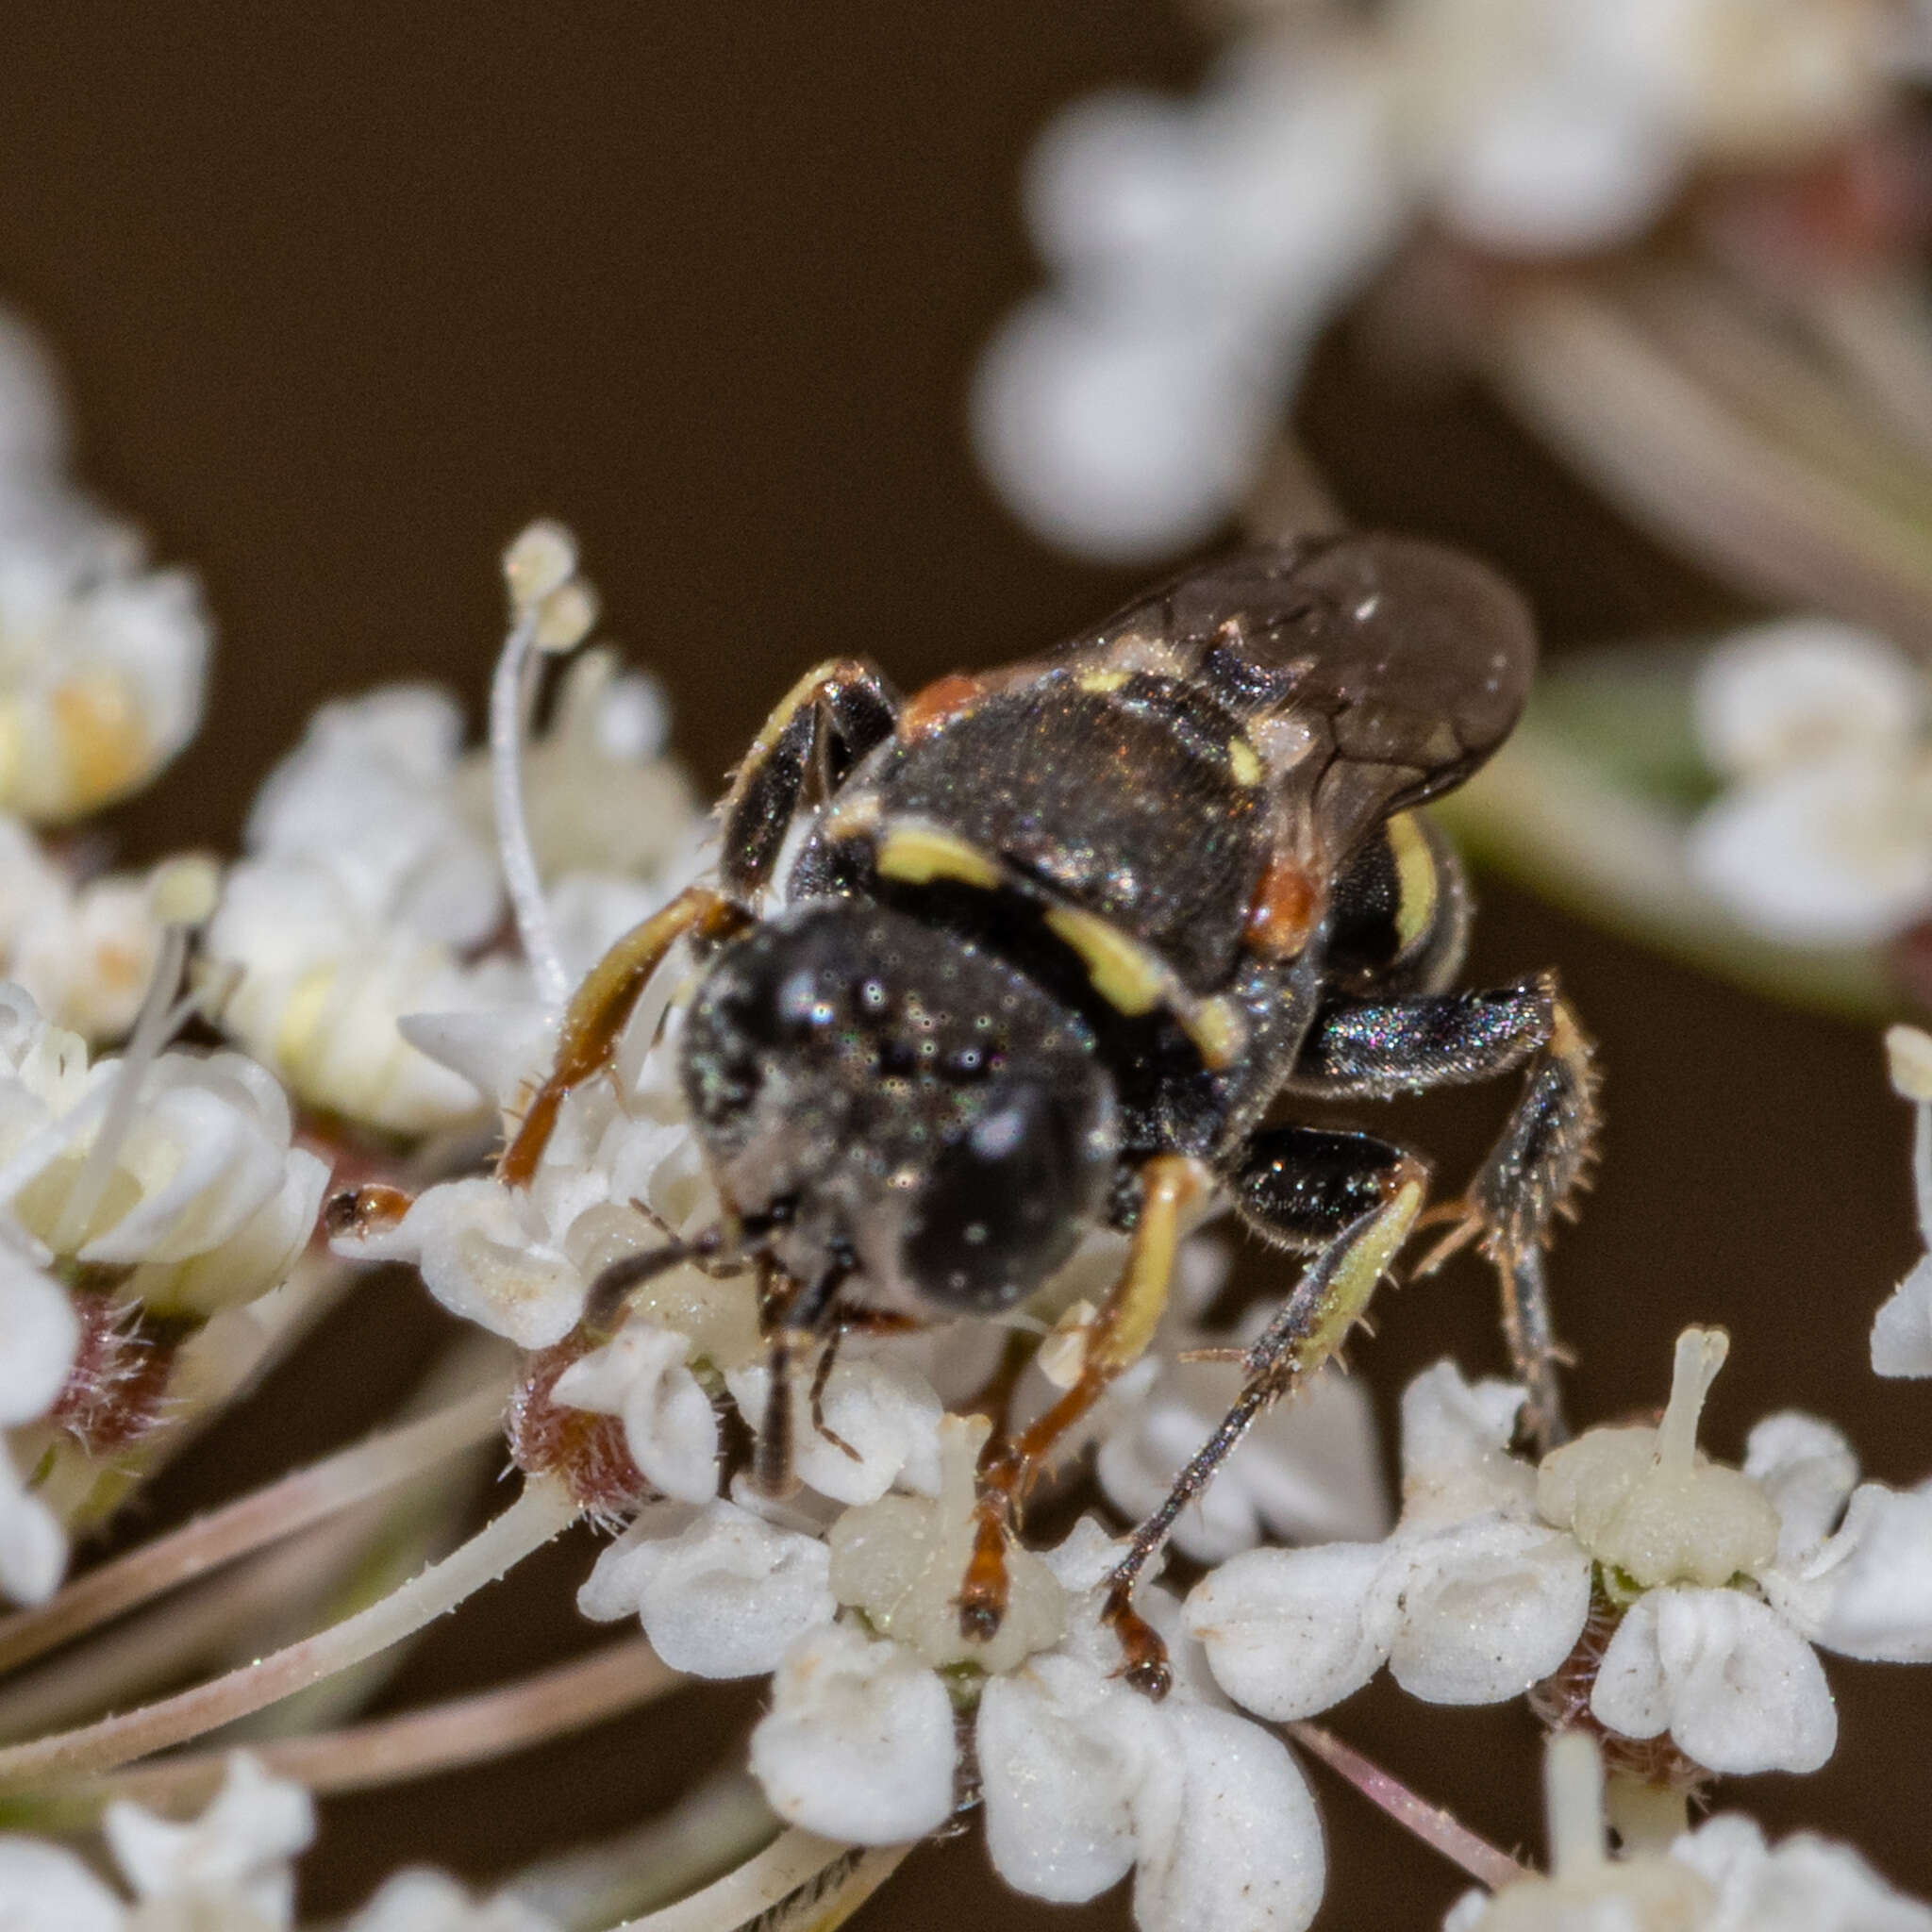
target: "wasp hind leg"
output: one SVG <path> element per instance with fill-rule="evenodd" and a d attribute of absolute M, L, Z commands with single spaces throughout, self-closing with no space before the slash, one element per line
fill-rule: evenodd
<path fill-rule="evenodd" d="M 1164 1310 L 1176 1254 L 1188 1212 L 1208 1191 L 1210 1177 L 1199 1163 L 1184 1156 L 1155 1156 L 1141 1171 L 1141 1199 L 1125 1266 L 1093 1322 L 1079 1377 L 1041 1417 L 1016 1435 L 997 1426 L 980 1455 L 973 1547 L 958 1598 L 961 1635 L 977 1641 L 991 1641 L 1002 1625 L 1008 1602 L 1007 1543 L 1017 1513 L 1033 1480 L 1059 1442 L 1088 1413 L 1117 1376 L 1144 1354 Z"/>
<path fill-rule="evenodd" d="M 1256 1420 L 1283 1396 L 1291 1393 L 1340 1348 L 1418 1219 L 1429 1182 L 1425 1165 L 1401 1149 L 1368 1136 L 1288 1126 L 1258 1131 L 1243 1145 L 1226 1178 L 1239 1212 L 1251 1228 L 1277 1245 L 1317 1253 L 1293 1291 L 1262 1333 L 1241 1355 L 1242 1388 L 1223 1420 L 1176 1477 L 1166 1498 L 1135 1531 L 1127 1554 L 1109 1579 L 1105 1614 L 1124 1647 L 1124 1674 L 1134 1686 L 1158 1699 L 1171 1685 L 1163 1641 L 1132 1608 L 1132 1593 L 1148 1564 L 1165 1544 L 1180 1513 L 1205 1490 Z"/>
<path fill-rule="evenodd" d="M 1339 1002 L 1319 1016 L 1291 1080 L 1294 1090 L 1340 1098 L 1379 1098 L 1408 1091 L 1474 1082 L 1525 1067 L 1524 1090 L 1507 1124 L 1460 1201 L 1444 1211 L 1456 1225 L 1417 1269 L 1422 1274 L 1474 1241 L 1500 1276 L 1505 1333 L 1518 1374 L 1528 1392 L 1523 1424 L 1541 1452 L 1565 1437 L 1556 1370 L 1560 1356 L 1550 1316 L 1542 1257 L 1558 1215 L 1569 1211 L 1590 1166 L 1598 1118 L 1593 1048 L 1551 974 L 1492 991 L 1383 1002 Z"/>
<path fill-rule="evenodd" d="M 787 834 L 808 790 L 815 786 L 822 796 L 830 796 L 859 759 L 892 734 L 902 710 L 899 697 L 876 667 L 864 659 L 830 659 L 805 675 L 774 710 L 738 768 L 720 808 L 723 839 L 722 880 L 737 898 L 750 900 L 769 884 Z"/>

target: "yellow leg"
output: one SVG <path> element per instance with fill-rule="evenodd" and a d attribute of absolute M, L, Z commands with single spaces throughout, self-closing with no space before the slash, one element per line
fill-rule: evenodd
<path fill-rule="evenodd" d="M 496 1178 L 512 1187 L 525 1187 L 535 1174 L 565 1095 L 608 1066 L 624 1030 L 655 973 L 677 940 L 691 933 L 723 937 L 749 916 L 711 888 L 693 885 L 615 943 L 578 987 L 565 1013 L 553 1071 L 536 1092 L 516 1133 L 499 1158 Z"/>
<path fill-rule="evenodd" d="M 1125 1267 L 1097 1316 L 1079 1379 L 1017 1438 L 997 1431 L 982 1451 L 974 1543 L 959 1596 L 961 1630 L 983 1641 L 997 1632 L 1006 1609 L 1008 1582 L 1004 1552 L 1014 1510 L 1056 1444 L 1083 1418 L 1116 1377 L 1141 1356 L 1151 1341 L 1165 1307 L 1185 1214 L 1212 1186 L 1208 1171 L 1191 1158 L 1158 1155 L 1141 1170 L 1142 1202 Z"/>

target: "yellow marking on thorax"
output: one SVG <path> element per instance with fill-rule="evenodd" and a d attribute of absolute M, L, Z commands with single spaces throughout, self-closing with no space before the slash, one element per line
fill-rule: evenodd
<path fill-rule="evenodd" d="M 875 862 L 878 874 L 910 884 L 924 884 L 946 878 L 987 890 L 998 887 L 1004 874 L 996 861 L 964 840 L 927 824 L 902 822 L 890 826 L 878 848 Z"/>
<path fill-rule="evenodd" d="M 1131 675 L 1128 671 L 1117 668 L 1091 670 L 1080 674 L 1076 679 L 1077 688 L 1090 693 L 1104 694 L 1118 691 L 1127 683 Z"/>
<path fill-rule="evenodd" d="M 1227 749 L 1230 772 L 1237 783 L 1244 787 L 1253 787 L 1261 783 L 1264 774 L 1260 758 L 1244 734 L 1236 734 L 1229 741 Z"/>
<path fill-rule="evenodd" d="M 1405 952 L 1427 934 L 1436 915 L 1440 887 L 1435 857 L 1425 833 L 1414 813 L 1404 812 L 1390 819 L 1387 827 L 1397 877 L 1395 926 L 1399 949 Z"/>
<path fill-rule="evenodd" d="M 1056 906 L 1045 911 L 1044 924 L 1082 959 L 1095 991 L 1120 1012 L 1132 1017 L 1151 1012 L 1168 991 L 1171 975 L 1156 955 L 1108 920 L 1073 907 Z"/>

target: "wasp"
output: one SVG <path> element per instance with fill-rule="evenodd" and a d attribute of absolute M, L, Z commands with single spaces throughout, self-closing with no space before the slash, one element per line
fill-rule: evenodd
<path fill-rule="evenodd" d="M 1433 1211 L 1494 1262 L 1534 1432 L 1559 1431 L 1540 1257 L 1590 1157 L 1594 1081 L 1588 1041 L 1548 973 L 1489 991 L 1452 991 L 1465 953 L 1471 902 L 1455 855 L 1418 807 L 1467 778 L 1508 735 L 1524 700 L 1537 648 L 1526 605 L 1488 568 L 1437 544 L 1357 533 L 1243 552 L 1183 575 L 1042 657 L 898 695 L 874 665 L 853 658 L 820 664 L 786 694 L 728 785 L 718 869 L 614 946 L 573 998 L 553 1067 L 499 1162 L 506 1183 L 527 1184 L 565 1094 L 604 1069 L 646 985 L 678 941 L 702 960 L 677 1050 L 691 1119 L 727 1211 L 703 1251 L 760 1271 L 776 1374 L 754 1473 L 772 1491 L 789 1482 L 787 1361 L 858 1324 L 1000 1314 L 1027 1302 L 1096 1224 L 1129 1236 L 1121 1276 L 1089 1328 L 1078 1379 L 1025 1428 L 996 1427 L 981 1457 L 974 1553 L 958 1593 L 962 1633 L 986 1639 L 1001 1623 L 1007 1546 L 1030 1482 L 1059 1442 L 1154 1337 L 1179 1240 L 1203 1213 L 1226 1205 L 1263 1241 L 1313 1258 L 1243 1361 L 1241 1396 L 1131 1544 L 1108 1601 L 1134 1681 L 1158 1695 L 1167 1681 L 1158 1641 L 1128 1606 L 1134 1580 L 1254 1417 L 1337 1348 L 1424 1212 L 1428 1163 L 1387 1140 L 1295 1122 L 1297 1100 L 1370 1100 L 1524 1071 L 1521 1099 L 1465 1193 Z M 693 1249 L 687 1245 L 622 1262 L 599 1290 L 612 1293 Z"/>

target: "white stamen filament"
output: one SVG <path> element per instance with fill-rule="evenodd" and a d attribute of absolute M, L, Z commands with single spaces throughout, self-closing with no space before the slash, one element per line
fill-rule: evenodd
<path fill-rule="evenodd" d="M 1671 1396 L 1657 1432 L 1655 1459 L 1657 1468 L 1688 1474 L 1695 1465 L 1698 1424 L 1707 1394 L 1728 1354 L 1729 1339 L 1725 1330 L 1690 1327 L 1681 1333 L 1675 1345 Z"/>
<path fill-rule="evenodd" d="M 520 612 L 508 637 L 493 675 L 491 701 L 491 743 L 493 805 L 502 871 L 525 953 L 530 965 L 540 998 L 548 1010 L 561 1010 L 571 991 L 570 978 L 559 953 L 529 834 L 523 791 L 522 757 L 529 691 L 528 667 L 540 620 L 540 607 L 533 606 Z"/>
<path fill-rule="evenodd" d="M 1552 1739 L 1544 1759 L 1544 1786 L 1552 1875 L 1562 1882 L 1585 1879 L 1607 1863 L 1603 1764 L 1596 1741 L 1587 1732 L 1572 1729 Z"/>

